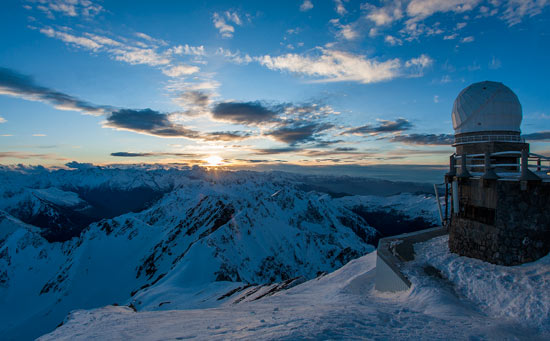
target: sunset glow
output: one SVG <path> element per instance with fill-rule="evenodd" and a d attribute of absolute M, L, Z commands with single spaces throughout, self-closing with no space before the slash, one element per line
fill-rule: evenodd
<path fill-rule="evenodd" d="M 220 157 L 216 155 L 213 155 L 203 159 L 208 163 L 205 165 L 210 166 L 218 166 L 222 164 L 223 164 L 223 158 Z"/>
<path fill-rule="evenodd" d="M 131 6 L 123 1 L 3 1 L 0 16 L 0 37 L 0 165 L 24 164 L 63 167 L 70 161 L 99 165 L 141 163 L 203 165 L 245 168 L 296 171 L 296 167 L 321 169 L 332 174 L 363 174 L 374 166 L 394 168 L 415 165 L 444 167 L 452 150 L 453 132 L 450 113 L 457 94 L 468 84 L 485 80 L 501 82 L 516 92 L 523 107 L 522 131 L 535 153 L 548 153 L 550 97 L 546 96 L 546 81 L 550 76 L 547 57 L 550 53 L 549 1 L 491 1 L 312 1 L 275 3 L 251 1 L 232 2 L 215 0 L 207 2 L 171 1 L 140 2 Z"/>

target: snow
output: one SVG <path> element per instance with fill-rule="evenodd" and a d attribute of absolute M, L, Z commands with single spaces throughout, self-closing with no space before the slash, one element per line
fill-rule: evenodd
<path fill-rule="evenodd" d="M 69 207 L 83 204 L 83 200 L 79 198 L 78 194 L 72 192 L 64 191 L 54 187 L 43 189 L 37 189 L 33 190 L 34 195 L 39 198 L 61 206 L 65 206 Z"/>
<path fill-rule="evenodd" d="M 421 217 L 435 224 L 439 224 L 440 220 L 437 206 L 437 202 L 434 196 L 429 195 L 406 193 L 399 194 L 385 197 L 373 195 L 359 196 L 347 196 L 335 200 L 343 206 L 347 207 L 362 206 L 366 208 L 370 211 L 374 211 L 379 210 L 388 212 L 397 210 L 400 213 L 411 219 Z"/>
<path fill-rule="evenodd" d="M 441 271 L 451 290 L 460 297 L 470 301 L 482 311 L 492 317 L 508 319 L 517 321 L 523 325 L 541 329 L 546 332 L 550 332 L 550 298 L 548 294 L 550 290 L 550 254 L 534 262 L 516 266 L 502 266 L 490 264 L 480 260 L 459 256 L 449 252 L 447 244 L 449 236 L 442 236 L 427 242 L 415 245 L 415 253 L 417 254 L 414 265 L 417 270 L 423 265 L 430 265 Z M 425 280 L 426 276 L 413 276 L 412 278 L 418 280 Z"/>
<path fill-rule="evenodd" d="M 159 310 L 215 307 L 222 303 L 216 299 L 244 282 L 263 284 L 278 282 L 297 277 L 314 278 L 319 271 L 332 271 L 348 261 L 375 249 L 352 228 L 342 224 L 339 218 L 345 216 L 369 237 L 376 231 L 347 209 L 334 204 L 333 199 L 320 193 L 301 191 L 294 183 L 275 175 L 248 173 L 203 174 L 196 170 L 179 174 L 181 183 L 146 210 L 92 223 L 79 237 L 62 243 L 47 243 L 36 230 L 26 229 L 7 213 L 2 226 L 6 238 L 0 242 L 0 273 L 5 281 L 0 287 L 0 331 L 6 339 L 29 339 L 52 330 L 72 310 L 94 308 L 114 303 L 125 304 L 133 303 L 139 310 Z M 66 205 L 76 203 L 78 197 L 42 184 L 36 188 L 24 188 L 24 192 L 34 191 L 59 203 L 67 195 Z M 97 172 L 97 168 L 70 172 Z M 82 183 L 95 183 L 91 180 Z"/>
<path fill-rule="evenodd" d="M 2 339 L 32 339 L 55 328 L 72 310 L 63 325 L 42 339 L 172 339 L 191 337 L 202 339 L 269 339 L 338 338 L 342 339 L 387 338 L 411 339 L 484 338 L 548 337 L 548 300 L 544 295 L 550 283 L 547 259 L 510 271 L 452 257 L 438 244 L 426 244 L 417 267 L 409 271 L 421 273 L 410 292 L 389 296 L 374 291 L 375 254 L 369 240 L 377 231 L 350 209 L 356 206 L 439 222 L 434 196 L 403 193 L 391 196 L 351 196 L 335 199 L 326 194 L 305 190 L 299 176 L 284 173 L 224 172 L 207 172 L 200 168 L 186 169 L 154 167 L 87 167 L 54 171 L 39 167 L 0 167 L 0 333 Z M 76 210 L 86 205 L 78 195 L 84 189 L 128 189 L 147 188 L 162 192 L 163 196 L 143 211 L 131 212 L 90 224 L 79 236 L 64 242 L 47 242 L 38 228 L 24 223 L 15 215 L 20 210 L 58 214 L 58 206 L 66 210 Z M 428 261 L 448 278 L 440 281 L 424 275 L 420 265 Z M 302 284 L 268 295 L 292 278 Z M 225 298 L 228 292 L 254 284 Z M 123 305 L 137 307 L 137 313 Z M 331 272 L 318 278 L 318 272 Z"/>
<path fill-rule="evenodd" d="M 351 262 L 330 274 L 314 279 L 272 296 L 255 301 L 238 304 L 226 303 L 216 308 L 179 310 L 135 312 L 128 307 L 108 306 L 99 309 L 73 311 L 58 329 L 38 339 L 42 341 L 53 340 L 74 340 L 97 339 L 123 340 L 130 339 L 148 340 L 205 339 L 257 339 L 261 340 L 276 339 L 290 340 L 299 339 L 401 339 L 405 340 L 428 339 L 438 340 L 459 339 L 469 340 L 498 339 L 547 339 L 550 334 L 526 324 L 519 318 L 502 319 L 486 313 L 473 302 L 451 295 L 437 283 L 428 281 L 415 281 L 415 286 L 410 291 L 395 295 L 382 294 L 374 290 L 376 251 Z"/>

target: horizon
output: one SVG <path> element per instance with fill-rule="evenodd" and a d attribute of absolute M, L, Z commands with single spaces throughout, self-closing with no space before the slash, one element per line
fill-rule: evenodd
<path fill-rule="evenodd" d="M 310 0 L 272 4 L 251 2 L 149 3 L 56 0 L 52 1 L 13 1 L 3 4 L 0 23 L 3 47 L 0 58 L 0 165 L 26 164 L 59 167 L 70 161 L 98 164 L 178 163 L 232 169 L 275 170 L 373 177 L 395 180 L 401 172 L 406 181 L 434 182 L 444 170 L 453 151 L 451 113 L 453 102 L 460 91 L 472 83 L 485 80 L 502 82 L 517 94 L 523 108 L 522 134 L 530 143 L 532 152 L 550 155 L 547 143 L 550 139 L 550 99 L 546 94 L 545 80 L 550 77 L 550 68 L 545 58 L 550 53 L 549 2 L 503 2 L 468 0 L 449 2 L 410 1 L 406 2 L 322 1 Z"/>

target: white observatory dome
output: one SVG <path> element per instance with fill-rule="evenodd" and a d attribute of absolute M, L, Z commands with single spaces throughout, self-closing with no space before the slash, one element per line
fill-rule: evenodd
<path fill-rule="evenodd" d="M 485 81 L 472 84 L 461 91 L 454 103 L 452 114 L 453 127 L 456 135 L 468 133 L 483 132 L 515 132 L 520 133 L 520 126 L 522 119 L 522 107 L 517 97 L 514 92 L 502 83 L 489 81 Z"/>

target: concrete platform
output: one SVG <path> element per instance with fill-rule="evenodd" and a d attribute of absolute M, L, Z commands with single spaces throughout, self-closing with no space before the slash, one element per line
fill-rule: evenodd
<path fill-rule="evenodd" d="M 402 263 L 414 260 L 414 244 L 426 241 L 449 233 L 446 227 L 437 227 L 419 231 L 380 239 L 378 245 L 377 254 L 376 273 L 375 286 L 376 290 L 384 292 L 396 292 L 406 290 L 410 288 L 411 284 L 409 280 L 400 270 Z"/>

